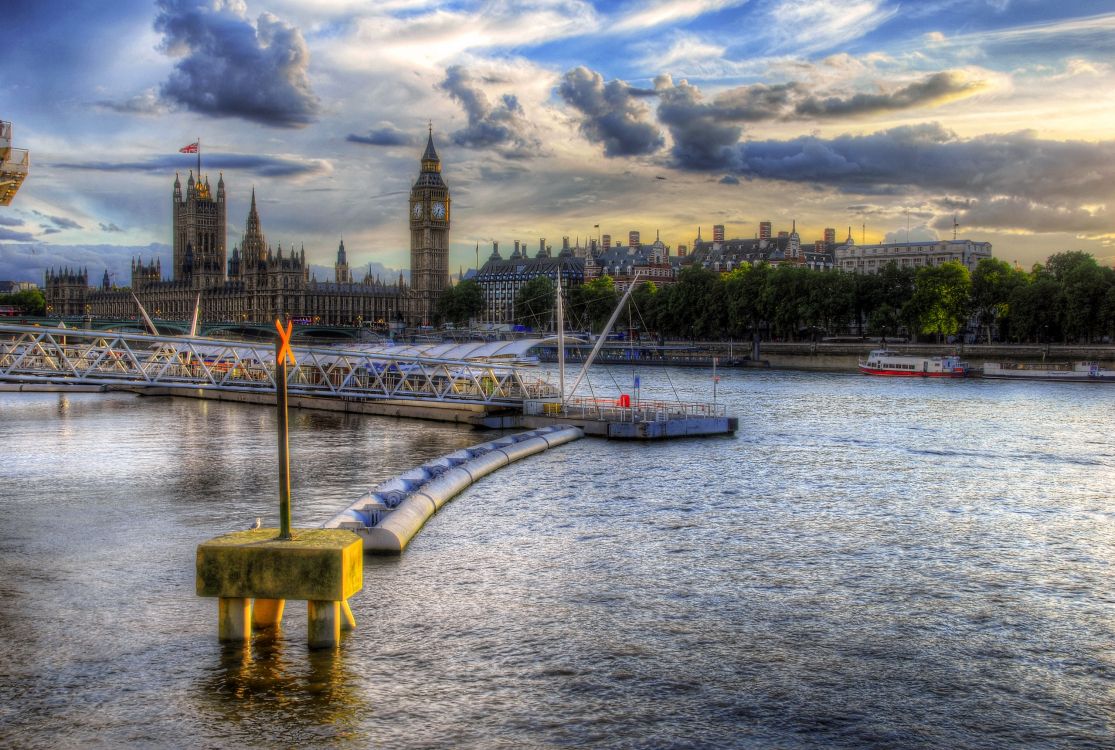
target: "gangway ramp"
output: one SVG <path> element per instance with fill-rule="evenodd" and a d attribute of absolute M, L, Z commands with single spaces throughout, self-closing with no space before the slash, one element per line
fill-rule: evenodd
<path fill-rule="evenodd" d="M 202 338 L 0 324 L 0 382 L 99 385 L 142 392 L 265 403 L 274 402 L 274 348 L 268 344 Z M 557 387 L 526 368 L 511 364 L 329 347 L 294 346 L 297 365 L 289 368 L 288 387 L 292 406 L 460 421 L 507 409 L 521 411 L 525 400 L 558 398 Z"/>

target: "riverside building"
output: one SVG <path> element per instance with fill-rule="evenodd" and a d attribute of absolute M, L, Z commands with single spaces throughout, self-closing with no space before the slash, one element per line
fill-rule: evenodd
<path fill-rule="evenodd" d="M 847 272 L 875 274 L 892 262 L 901 267 L 920 267 L 940 265 L 946 262 L 958 262 L 965 266 L 970 272 L 974 272 L 980 260 L 992 257 L 992 245 L 988 242 L 978 242 L 966 239 L 921 241 L 915 242 L 856 245 L 849 230 L 848 239 L 834 250 L 836 267 Z"/>

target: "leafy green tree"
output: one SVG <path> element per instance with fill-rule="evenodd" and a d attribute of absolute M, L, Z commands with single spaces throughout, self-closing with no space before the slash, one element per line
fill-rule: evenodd
<path fill-rule="evenodd" d="M 971 290 L 971 279 L 967 268 L 959 262 L 947 262 L 939 265 L 922 267 L 916 274 L 914 294 L 907 309 L 916 319 L 918 331 L 925 334 L 934 334 L 939 338 L 958 333 L 967 316 Z"/>
<path fill-rule="evenodd" d="M 606 275 L 594 279 L 570 290 L 570 305 L 574 314 L 574 318 L 594 332 L 601 331 L 618 303 L 619 297 L 613 278 Z"/>
<path fill-rule="evenodd" d="M 460 326 L 467 325 L 471 319 L 479 317 L 486 307 L 483 291 L 477 282 L 470 280 L 465 280 L 445 290 L 439 301 L 438 312 L 440 318 Z"/>
<path fill-rule="evenodd" d="M 1019 341 L 1026 340 L 1044 343 L 1060 337 L 1059 315 L 1061 290 L 1060 285 L 1051 274 L 1039 273 L 1031 283 L 1018 286 L 1011 294 L 1009 301 L 1011 328 L 1011 336 Z"/>
<path fill-rule="evenodd" d="M 1106 296 L 1113 283 L 1113 273 L 1111 269 L 1100 267 L 1089 254 L 1086 261 L 1076 263 L 1061 274 L 1061 302 L 1062 332 L 1068 338 L 1090 343 L 1095 335 L 1102 329 L 1102 321 Z"/>
<path fill-rule="evenodd" d="M 681 271 L 671 293 L 669 314 L 673 319 L 674 329 L 689 339 L 717 338 L 723 335 L 727 320 L 725 305 L 724 286 L 719 273 L 699 266 L 692 266 Z"/>
<path fill-rule="evenodd" d="M 42 290 L 33 289 L 0 296 L 0 305 L 10 305 L 22 311 L 24 315 L 41 317 L 45 315 L 45 301 Z"/>
<path fill-rule="evenodd" d="M 1051 275 L 1059 282 L 1063 282 L 1070 273 L 1081 267 L 1093 267 L 1097 265 L 1094 257 L 1083 251 L 1076 250 L 1057 253 L 1049 257 L 1042 268 L 1043 272 Z"/>
<path fill-rule="evenodd" d="M 1026 274 L 1013 268 L 1009 263 L 993 258 L 985 258 L 980 260 L 972 276 L 972 305 L 986 333 L 987 343 L 991 343 L 991 326 L 1006 319 L 1009 311 L 1009 300 L 1014 290 L 1027 282 Z"/>
<path fill-rule="evenodd" d="M 521 286 L 514 301 L 515 322 L 537 329 L 544 329 L 549 327 L 555 304 L 555 294 L 554 285 L 548 277 L 539 276 L 530 280 Z"/>
<path fill-rule="evenodd" d="M 766 302 L 772 333 L 787 340 L 795 340 L 807 314 L 810 275 L 816 272 L 797 266 L 782 265 L 775 268 L 766 287 Z"/>
<path fill-rule="evenodd" d="M 630 318 L 636 328 L 647 333 L 658 332 L 660 291 L 657 285 L 652 280 L 641 283 L 632 293 L 629 303 L 631 310 Z"/>
<path fill-rule="evenodd" d="M 1101 317 L 1101 329 L 1105 335 L 1115 337 L 1115 283 L 1108 290 L 1105 296 Z"/>
<path fill-rule="evenodd" d="M 867 330 L 873 336 L 879 336 L 884 340 L 889 337 L 894 338 L 899 334 L 900 322 L 899 311 L 888 305 L 880 305 L 871 312 L 867 322 Z"/>
<path fill-rule="evenodd" d="M 809 285 L 807 312 L 807 322 L 812 326 L 834 333 L 841 329 L 854 317 L 854 280 L 851 275 L 840 271 L 831 272 L 811 272 L 808 277 Z"/>

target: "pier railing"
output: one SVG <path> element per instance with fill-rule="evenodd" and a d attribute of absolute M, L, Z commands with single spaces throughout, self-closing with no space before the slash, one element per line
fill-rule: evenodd
<path fill-rule="evenodd" d="M 635 401 L 623 398 L 611 399 L 580 397 L 566 398 L 564 406 L 557 400 L 529 400 L 524 403 L 525 412 L 530 415 L 541 415 L 577 419 L 591 419 L 616 422 L 660 422 L 689 417 L 726 417 L 726 405 L 704 402 L 686 402 L 642 399 Z"/>
<path fill-rule="evenodd" d="M 0 325 L 0 381 L 247 391 L 274 391 L 275 350 L 270 343 L 247 343 L 210 339 L 12 325 Z M 526 375 L 516 367 L 473 361 L 390 355 L 324 347 L 294 347 L 297 363 L 288 370 L 288 390 L 293 395 L 332 397 L 345 400 L 414 400 L 479 404 L 491 406 L 520 406 L 525 400 L 557 398 L 558 388 L 539 377 Z"/>

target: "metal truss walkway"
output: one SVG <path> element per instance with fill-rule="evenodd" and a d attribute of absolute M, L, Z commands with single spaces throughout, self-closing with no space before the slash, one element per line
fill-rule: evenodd
<path fill-rule="evenodd" d="M 0 324 L 0 382 L 78 384 L 265 393 L 274 391 L 275 352 L 272 345 L 208 339 Z M 525 400 L 558 399 L 558 387 L 537 376 L 525 376 L 522 369 L 504 364 L 379 353 L 339 348 L 294 346 L 297 365 L 290 368 L 287 387 L 292 395 L 334 398 L 351 401 L 402 401 L 521 408 Z"/>

